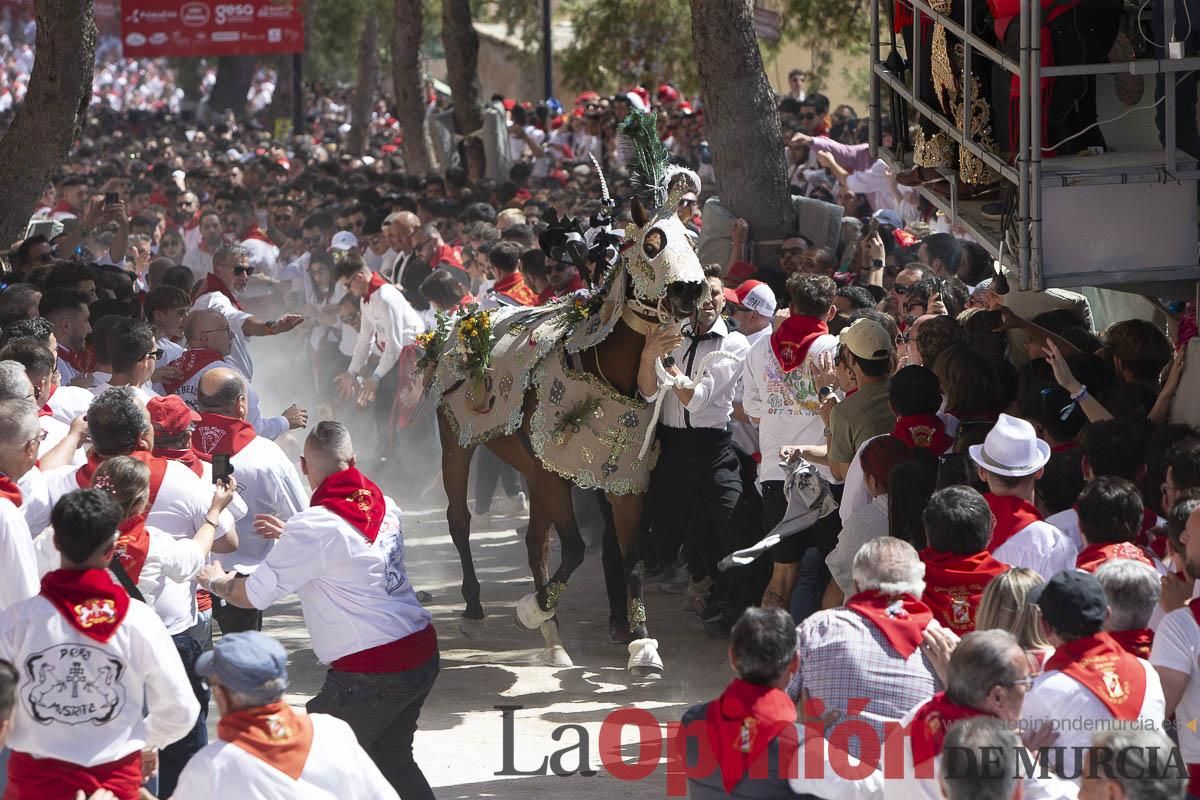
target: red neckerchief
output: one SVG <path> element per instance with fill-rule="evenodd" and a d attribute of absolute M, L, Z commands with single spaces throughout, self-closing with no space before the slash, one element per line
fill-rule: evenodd
<path fill-rule="evenodd" d="M 191 447 L 184 449 L 176 449 L 161 447 L 155 447 L 152 455 L 166 460 L 179 462 L 190 469 L 198 477 L 203 477 L 203 462 L 211 462 L 211 456 L 206 453 L 201 453 Z"/>
<path fill-rule="evenodd" d="M 1120 647 L 1107 633 L 1102 632 L 1095 635 L 1068 642 L 1057 648 L 1045 664 L 1044 671 L 1059 670 L 1077 681 L 1095 695 L 1116 719 L 1130 721 L 1138 718 L 1146 690 L 1146 672 L 1139 661 Z"/>
<path fill-rule="evenodd" d="M 705 721 L 709 744 L 720 768 L 722 783 L 726 792 L 730 792 L 764 754 L 772 741 L 789 730 L 795 733 L 796 710 L 794 702 L 784 691 L 735 679 L 726 688 L 720 697 L 708 704 Z"/>
<path fill-rule="evenodd" d="M 217 734 L 220 739 L 230 743 L 287 775 L 293 780 L 298 780 L 305 766 L 313 741 L 313 725 L 308 715 L 298 715 L 282 700 L 268 705 L 244 709 L 223 715 L 218 724 Z"/>
<path fill-rule="evenodd" d="M 555 299 L 555 295 L 554 290 L 550 287 L 548 287 L 537 295 L 537 301 L 536 305 L 541 306 Z"/>
<path fill-rule="evenodd" d="M 991 510 L 996 523 L 988 548 L 989 552 L 993 552 L 1005 543 L 1014 535 L 1034 522 L 1043 520 L 1042 516 L 1034 506 L 1021 498 L 1010 496 L 1000 496 L 989 492 L 984 494 L 984 498 Z"/>
<path fill-rule="evenodd" d="M 363 303 L 369 303 L 372 295 L 381 287 L 387 283 L 379 273 L 372 273 L 366 292 L 363 297 Z"/>
<path fill-rule="evenodd" d="M 65 200 L 61 200 L 51 209 L 51 213 L 70 213 L 78 216 L 81 212 L 73 207 Z"/>
<path fill-rule="evenodd" d="M 249 227 L 241 236 L 242 241 L 253 240 L 263 241 L 274 246 L 274 242 L 261 229 L 257 222 L 253 222 Z"/>
<path fill-rule="evenodd" d="M 1076 568 L 1094 574 L 1098 568 L 1107 561 L 1122 559 L 1134 560 L 1152 567 L 1155 565 L 1136 544 L 1123 541 L 1103 543 L 1090 544 L 1079 553 L 1077 557 Z"/>
<path fill-rule="evenodd" d="M 192 432 L 192 448 L 208 455 L 219 454 L 236 455 L 257 437 L 252 425 L 244 420 L 213 413 L 204 413 Z"/>
<path fill-rule="evenodd" d="M 193 230 L 199 226 L 201 218 L 201 211 L 197 210 L 193 216 L 185 222 L 181 223 L 179 227 L 184 230 Z"/>
<path fill-rule="evenodd" d="M 828 333 L 828 327 L 825 321 L 812 316 L 794 315 L 788 317 L 770 337 L 771 348 L 785 373 L 789 373 L 804 364 L 810 348 L 819 337 Z"/>
<path fill-rule="evenodd" d="M 846 601 L 845 606 L 863 616 L 880 631 L 903 658 L 907 659 L 917 650 L 922 641 L 924 631 L 933 618 L 932 612 L 926 604 L 909 594 L 894 596 L 885 595 L 876 590 L 869 590 L 855 595 Z"/>
<path fill-rule="evenodd" d="M 232 291 L 224 282 L 213 273 L 209 273 L 206 277 L 205 284 L 200 294 L 204 294 L 212 292 L 217 292 L 225 296 L 237 310 L 242 310 L 242 308 Z"/>
<path fill-rule="evenodd" d="M 22 494 L 18 484 L 6 475 L 0 472 L 0 498 L 5 498 L 11 501 L 17 508 L 21 507 L 23 500 Z"/>
<path fill-rule="evenodd" d="M 537 304 L 538 297 L 526 283 L 520 270 L 516 270 L 498 280 L 492 286 L 493 291 L 506 297 L 521 305 L 532 306 Z"/>
<path fill-rule="evenodd" d="M 1154 631 L 1148 628 L 1123 631 L 1113 631 L 1107 632 L 1119 646 L 1127 652 L 1139 658 L 1150 660 L 1154 636 Z"/>
<path fill-rule="evenodd" d="M 40 594 L 49 600 L 71 625 L 81 633 L 101 643 L 107 642 L 115 633 L 125 617 L 130 603 L 130 598 L 123 588 L 112 579 L 107 570 L 99 569 L 71 570 L 59 569 L 48 572 L 42 577 Z"/>
<path fill-rule="evenodd" d="M 145 528 L 146 513 L 127 518 L 118 527 L 118 537 L 115 549 L 115 555 L 133 583 L 137 584 L 148 554 L 149 544 L 149 536 Z"/>
<path fill-rule="evenodd" d="M 74 351 L 59 343 L 58 348 L 58 355 L 60 359 L 67 362 L 76 372 L 85 373 L 89 373 L 95 370 L 95 362 L 94 353 L 85 347 L 82 351 Z"/>
<path fill-rule="evenodd" d="M 125 455 L 146 463 L 150 470 L 149 498 L 147 508 L 152 508 L 164 479 L 167 466 L 167 461 L 143 450 L 136 450 Z M 80 488 L 90 488 L 95 472 L 106 459 L 100 457 L 93 451 L 89 451 L 87 462 L 78 468 L 75 474 L 77 483 Z"/>
<path fill-rule="evenodd" d="M 984 589 L 992 579 L 1007 570 L 1010 566 L 997 560 L 986 550 L 969 555 L 938 551 L 926 547 L 919 555 L 925 566 L 925 591 L 921 599 L 931 610 L 940 623 L 961 635 L 975 630 L 975 617 Z"/>
<path fill-rule="evenodd" d="M 369 542 L 374 543 L 384 518 L 386 507 L 383 492 L 353 466 L 327 477 L 312 495 L 310 506 L 322 506 L 343 519 L 359 531 Z"/>
<path fill-rule="evenodd" d="M 167 394 L 174 394 L 186 383 L 200 371 L 209 365 L 224 358 L 220 353 L 211 349 L 202 348 L 187 350 L 180 356 L 167 365 L 180 371 L 180 376 L 177 380 L 163 381 L 163 387 Z"/>
<path fill-rule="evenodd" d="M 930 759 L 935 758 L 943 752 L 945 735 L 950 727 L 956 722 L 982 716 L 990 716 L 985 712 L 955 703 L 947 698 L 944 692 L 937 694 L 918 709 L 912 720 L 910 730 L 912 753 L 914 766 L 923 764 Z"/>
<path fill-rule="evenodd" d="M 47 416 L 52 416 L 53 412 L 49 404 L 50 400 L 56 392 L 58 387 L 57 385 L 51 384 L 49 391 L 45 398 L 43 406 L 39 409 L 38 414 L 40 417 Z"/>
<path fill-rule="evenodd" d="M 1058 453 L 1071 452 L 1079 447 L 1079 443 L 1072 441 L 1067 441 L 1051 446 L 1051 454 Z"/>
<path fill-rule="evenodd" d="M 916 414 L 898 417 L 891 435 L 911 447 L 927 449 L 938 457 L 942 455 L 953 445 L 953 440 L 945 434 L 945 422 L 935 414 Z"/>

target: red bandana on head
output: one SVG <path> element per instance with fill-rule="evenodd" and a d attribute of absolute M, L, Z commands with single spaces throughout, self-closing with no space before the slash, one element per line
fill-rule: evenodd
<path fill-rule="evenodd" d="M 770 742 L 778 737 L 795 734 L 796 709 L 794 701 L 782 690 L 735 679 L 726 688 L 720 697 L 708 705 L 705 721 L 710 745 L 720 768 L 722 783 L 726 792 L 731 792 L 738 782 L 750 772 L 757 759 L 764 757 Z"/>
<path fill-rule="evenodd" d="M 989 492 L 984 494 L 984 498 L 992 512 L 996 524 L 987 550 L 994 552 L 1014 535 L 1033 523 L 1044 519 L 1039 511 L 1030 503 L 1020 498 L 1009 496 L 999 496 Z"/>
<path fill-rule="evenodd" d="M 916 651 L 921 643 L 925 629 L 933 619 L 932 611 L 926 604 L 910 595 L 887 596 L 876 590 L 870 590 L 853 595 L 845 604 L 846 607 L 862 615 L 880 631 L 903 658 L 908 658 Z"/>
<path fill-rule="evenodd" d="M 374 543 L 384 518 L 386 507 L 383 492 L 356 468 L 352 467 L 328 476 L 315 491 L 311 499 L 311 506 L 322 506 L 346 521 L 358 530 L 369 542 Z"/>
<path fill-rule="evenodd" d="M 125 519 L 118 528 L 118 537 L 115 549 L 115 554 L 128 576 L 135 585 L 138 581 L 148 553 L 149 543 L 149 535 L 145 528 L 146 514 L 139 515 Z"/>
<path fill-rule="evenodd" d="M 212 292 L 217 292 L 225 296 L 232 304 L 236 309 L 241 310 L 242 308 L 230 288 L 219 278 L 213 273 L 209 273 L 206 277 L 205 284 L 201 291 L 201 295 Z"/>
<path fill-rule="evenodd" d="M 1146 689 L 1146 672 L 1137 658 L 1124 650 L 1106 633 L 1102 633 L 1068 642 L 1057 648 L 1045 664 L 1044 671 L 1059 670 L 1076 680 L 1095 695 L 1117 720 L 1132 721 L 1139 717 Z"/>
<path fill-rule="evenodd" d="M 0 473 L 0 497 L 8 499 L 17 507 L 21 507 L 23 500 L 22 494 L 18 484 L 6 475 Z"/>
<path fill-rule="evenodd" d="M 269 705 L 244 709 L 223 715 L 218 725 L 218 737 L 279 770 L 294 780 L 298 780 L 303 771 L 313 741 L 313 725 L 308 715 L 297 715 L 283 700 Z"/>
<path fill-rule="evenodd" d="M 363 297 L 363 303 L 369 303 L 372 296 L 378 289 L 387 283 L 379 273 L 372 272 L 366 292 Z"/>
<path fill-rule="evenodd" d="M 187 350 L 178 358 L 167 365 L 177 369 L 181 375 L 177 380 L 169 381 L 164 380 L 162 385 L 167 394 L 174 394 L 186 383 L 201 370 L 213 363 L 222 360 L 223 356 L 216 350 L 201 348 Z"/>
<path fill-rule="evenodd" d="M 937 456 L 943 455 L 953 443 L 953 439 L 946 435 L 944 421 L 935 414 L 919 414 L 898 417 L 891 435 L 913 448 L 925 448 Z"/>
<path fill-rule="evenodd" d="M 969 707 L 959 705 L 949 700 L 943 692 L 937 694 L 920 708 L 914 716 L 910 729 L 912 751 L 914 767 L 942 754 L 946 732 L 956 722 L 981 716 L 989 716 L 985 712 Z"/>
<path fill-rule="evenodd" d="M 1121 559 L 1134 560 L 1154 568 L 1153 563 L 1138 546 L 1130 542 L 1111 542 L 1092 544 L 1082 550 L 1077 557 L 1076 568 L 1093 574 L 1104 562 Z"/>
<path fill-rule="evenodd" d="M 246 421 L 232 417 L 211 413 L 201 414 L 201 421 L 195 424 L 192 434 L 193 448 L 208 455 L 217 454 L 236 455 L 257 437 L 252 425 Z"/>
<path fill-rule="evenodd" d="M 921 599 L 931 610 L 940 623 L 962 635 L 975 629 L 975 617 L 984 589 L 993 578 L 1006 571 L 1010 566 L 995 559 L 986 551 L 968 555 L 937 551 L 927 548 L 920 553 L 920 557 L 926 568 L 925 579 L 926 589 Z"/>
<path fill-rule="evenodd" d="M 43 575 L 40 594 L 47 598 L 69 623 L 81 633 L 101 643 L 107 642 L 116 632 L 128 611 L 130 598 L 123 588 L 112 580 L 107 570 L 98 569 L 72 570 L 58 569 Z"/>
<path fill-rule="evenodd" d="M 153 506 L 164 478 L 167 465 L 167 461 L 143 450 L 136 450 L 126 455 L 147 464 L 150 469 L 150 479 L 148 509 Z M 106 459 L 99 456 L 93 451 L 89 451 L 87 462 L 78 468 L 75 474 L 77 483 L 80 488 L 91 488 L 95 472 Z"/>
<path fill-rule="evenodd" d="M 811 316 L 794 315 L 785 319 L 778 329 L 770 336 L 771 348 L 785 373 L 791 372 L 803 364 L 812 345 L 819 337 L 828 333 L 828 327 L 825 321 Z"/>

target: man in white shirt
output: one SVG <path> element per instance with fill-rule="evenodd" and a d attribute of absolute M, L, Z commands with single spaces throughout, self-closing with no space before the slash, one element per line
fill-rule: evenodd
<path fill-rule="evenodd" d="M 36 463 L 41 434 L 36 413 L 31 402 L 17 399 L 0 401 L 0 564 L 4 564 L 4 577 L 0 581 L 0 609 L 5 609 L 36 594 L 38 589 L 38 577 L 31 533 L 21 507 L 23 500 L 21 491 L 17 483 Z"/>
<path fill-rule="evenodd" d="M 273 441 L 256 434 L 246 419 L 248 404 L 248 385 L 236 370 L 229 368 L 216 368 L 206 371 L 199 381 L 198 404 L 201 414 L 192 431 L 192 447 L 202 453 L 228 455 L 238 483 L 238 491 L 248 507 L 247 513 L 238 522 L 238 550 L 229 556 L 227 562 L 240 574 L 249 575 L 269 554 L 276 540 L 260 534 L 261 516 L 268 515 L 284 522 L 307 507 L 307 493 L 291 460 Z M 224 634 L 250 630 L 262 630 L 262 612 L 257 609 L 244 609 L 222 602 L 214 605 L 214 618 Z"/>
<path fill-rule="evenodd" d="M 78 377 L 91 371 L 94 367 L 94 358 L 90 358 L 86 348 L 87 337 L 91 332 L 89 305 L 87 297 L 82 291 L 66 288 L 56 288 L 45 291 L 39 304 L 39 314 L 53 325 L 59 361 L 58 368 L 62 385 L 70 385 Z"/>
<path fill-rule="evenodd" d="M 217 310 L 192 311 L 185 323 L 184 330 L 188 348 L 181 357 L 169 365 L 177 370 L 175 377 L 162 383 L 167 393 L 179 395 L 191 408 L 198 408 L 197 397 L 199 381 L 208 370 L 223 367 L 237 368 L 230 355 L 234 338 L 228 322 Z M 259 435 L 274 440 L 290 429 L 304 427 L 307 423 L 307 411 L 292 404 L 280 416 L 266 418 L 262 415 L 257 394 L 251 385 L 249 389 L 249 403 L 248 420 Z"/>
<path fill-rule="evenodd" d="M 305 714 L 295 711 L 282 699 L 288 685 L 287 654 L 276 640 L 257 632 L 225 634 L 200 660 L 197 668 L 211 686 L 221 717 L 217 730 L 219 739 L 192 757 L 172 796 L 173 800 L 209 800 L 220 795 L 244 800 L 274 800 L 281 797 L 326 796 L 349 800 L 398 800 L 398 796 L 358 742 L 348 724 L 327 714 Z"/>
<path fill-rule="evenodd" d="M 91 489 L 72 493 L 57 503 L 52 514 L 55 546 L 61 551 L 62 567 L 43 576 L 40 594 L 0 612 L 0 657 L 14 664 L 21 676 L 8 761 L 8 792 L 15 797 L 73 798 L 78 789 L 89 795 L 102 787 L 122 798 L 135 798 L 142 783 L 156 768 L 157 751 L 189 732 L 200 709 L 165 626 L 148 605 L 133 602 L 106 570 L 114 555 L 122 509 L 105 492 Z"/>
<path fill-rule="evenodd" d="M 716 638 L 726 638 L 745 608 L 757 599 L 733 588 L 737 582 L 746 587 L 745 570 L 722 574 L 715 565 L 726 555 L 744 546 L 734 515 L 742 494 L 739 465 L 728 428 L 733 408 L 733 395 L 749 345 L 744 336 L 728 329 L 721 315 L 724 305 L 724 289 L 719 266 L 706 267 L 706 292 L 694 326 L 681 335 L 675 326 L 662 326 L 648 334 L 639 367 L 638 382 L 643 397 L 648 399 L 659 391 L 656 364 L 661 357 L 671 359 L 666 371 L 677 384 L 665 387 L 657 433 L 662 450 L 651 476 L 646 504 L 659 564 L 672 564 L 686 537 L 695 556 L 691 561 L 694 595 L 703 595 L 703 584 L 711 588 L 700 616 Z"/>
<path fill-rule="evenodd" d="M 199 227 L 200 235 L 198 241 L 185 254 L 182 261 L 182 265 L 188 267 L 192 272 L 195 280 L 201 280 L 213 271 L 213 259 L 215 253 L 225 241 L 222 221 L 218 213 L 212 209 L 207 209 L 201 213 Z"/>
<path fill-rule="evenodd" d="M 264 322 L 243 310 L 236 296 L 243 292 L 254 270 L 249 263 L 249 251 L 239 245 L 222 245 L 213 255 L 213 267 L 200 294 L 192 306 L 193 310 L 216 310 L 225 318 L 232 334 L 232 346 L 229 356 L 231 363 L 250 380 L 253 376 L 253 366 L 246 339 L 252 336 L 271 336 L 292 330 L 303 322 L 303 317 L 297 314 L 286 314 L 276 320 Z"/>
<path fill-rule="evenodd" d="M 154 372 L 162 350 L 157 347 L 153 329 L 150 324 L 140 320 L 126 319 L 117 323 L 110 332 L 106 340 L 112 372 L 107 381 L 98 379 L 91 391 L 96 397 L 113 386 L 129 386 L 141 401 L 146 403 L 159 395 L 148 387 L 150 379 Z"/>
<path fill-rule="evenodd" d="M 199 578 L 215 595 L 240 607 L 265 609 L 294 592 L 298 594 L 316 657 L 331 667 L 321 691 L 308 705 L 308 711 L 328 713 L 345 720 L 392 786 L 405 798 L 432 798 L 432 793 L 411 752 L 419 711 L 439 671 L 437 637 L 429 613 L 419 603 L 405 570 L 403 539 L 397 506 L 357 469 L 350 435 L 343 424 L 328 421 L 319 423 L 305 442 L 302 468 L 315 490 L 310 508 L 275 526 L 281 535 L 266 559 L 249 578 L 223 572 L 218 562 L 205 567 Z"/>
<path fill-rule="evenodd" d="M 159 349 L 163 350 L 163 356 L 159 359 L 158 366 L 165 366 L 179 357 L 185 349 L 181 343 L 183 335 L 183 324 L 189 312 L 191 301 L 186 292 L 174 286 L 161 285 L 147 293 L 144 305 L 146 319 L 153 326 L 156 343 Z"/>
<path fill-rule="evenodd" d="M 1049 727 L 1059 734 L 1054 744 L 1071 756 L 1057 771 L 1074 778 L 1073 756 L 1090 745 L 1093 732 L 1126 724 L 1160 731 L 1165 717 L 1165 699 L 1158 674 L 1150 663 L 1125 651 L 1102 627 L 1110 614 L 1104 591 L 1094 575 L 1073 569 L 1058 573 L 1028 594 L 1026 600 L 1037 604 L 1042 613 L 1042 632 L 1055 650 L 1025 698 L 1021 714 L 1023 728 L 1031 731 Z"/>
<path fill-rule="evenodd" d="M 42 399 L 49 394 L 55 361 L 53 354 L 35 340 L 27 338 L 9 341 L 0 352 L 0 361 L 14 362 L 24 368 L 25 376 L 33 388 L 33 400 L 38 409 L 38 421 L 43 433 L 37 454 L 39 458 L 51 450 L 65 438 L 70 426 L 55 418 Z M 22 399 L 26 396 L 25 387 L 16 380 L 15 369 L 13 375 L 0 376 L 0 384 L 12 383 L 0 390 L 0 398 L 19 395 Z"/>
<path fill-rule="evenodd" d="M 970 446 L 969 454 L 977 466 L 980 479 L 989 486 L 984 496 L 996 522 L 988 549 L 997 560 L 1012 566 L 1032 569 L 1042 576 L 1050 576 L 1062 571 L 1074 569 L 1077 556 L 1076 546 L 1057 529 L 1045 522 L 1033 502 L 1036 484 L 1051 453 L 1050 446 L 1036 436 L 1034 428 L 1028 421 L 1002 413 L 982 444 Z"/>

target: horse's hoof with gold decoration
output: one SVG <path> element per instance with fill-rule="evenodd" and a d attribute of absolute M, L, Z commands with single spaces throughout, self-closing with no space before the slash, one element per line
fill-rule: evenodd
<path fill-rule="evenodd" d="M 658 678 L 662 676 L 664 668 L 663 663 L 658 653 L 658 643 L 656 639 L 650 638 L 642 638 L 629 642 L 628 649 L 630 656 L 626 667 L 635 677 Z"/>
<path fill-rule="evenodd" d="M 536 594 L 531 593 L 524 596 L 517 602 L 515 611 L 518 624 L 528 630 L 538 630 L 542 624 L 553 618 L 556 613 L 552 610 L 548 611 L 541 609 L 537 601 Z"/>

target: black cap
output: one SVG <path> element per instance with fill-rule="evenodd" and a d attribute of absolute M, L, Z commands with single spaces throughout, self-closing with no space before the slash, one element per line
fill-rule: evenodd
<path fill-rule="evenodd" d="M 1066 570 L 1056 574 L 1047 582 L 1031 590 L 1026 599 L 1038 605 L 1047 623 L 1058 633 L 1072 636 L 1089 635 L 1099 630 L 1105 621 L 1108 605 L 1104 590 L 1093 574 L 1077 570 Z"/>

